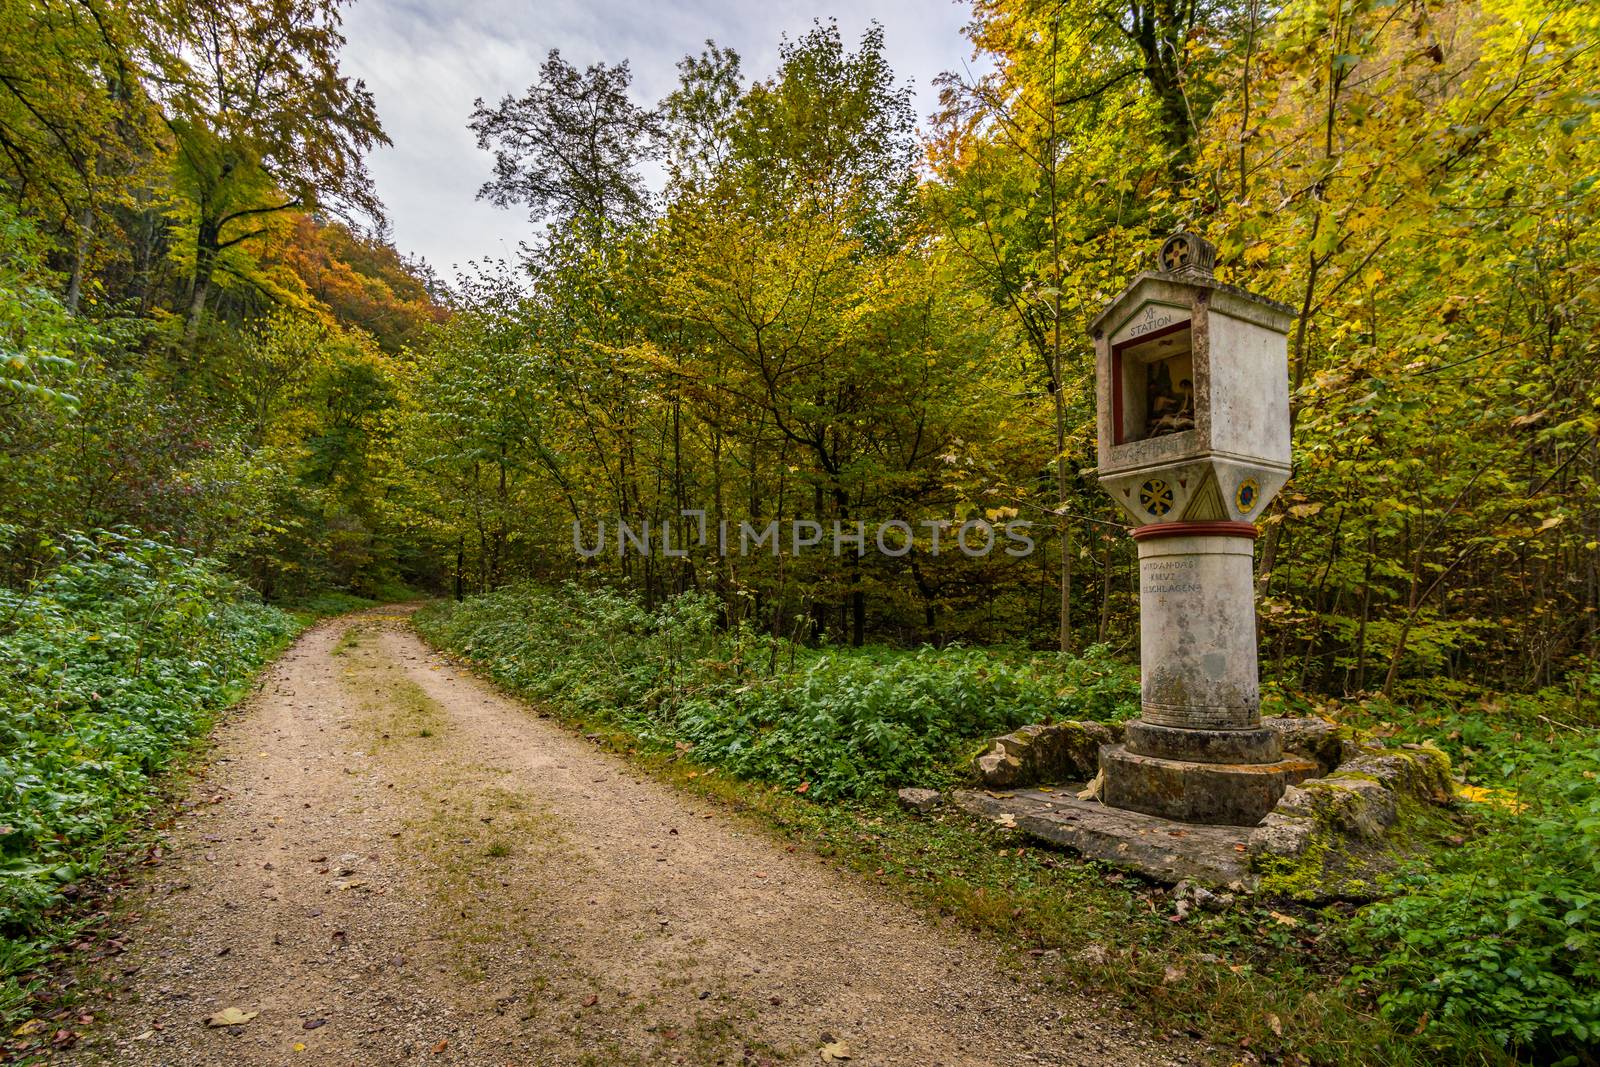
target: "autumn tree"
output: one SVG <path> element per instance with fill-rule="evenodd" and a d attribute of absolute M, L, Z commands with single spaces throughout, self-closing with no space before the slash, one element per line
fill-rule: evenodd
<path fill-rule="evenodd" d="M 363 159 L 373 147 L 389 144 L 369 89 L 339 70 L 341 0 L 230 0 L 192 5 L 166 27 L 166 60 L 160 95 L 176 148 L 177 181 L 193 236 L 187 320 L 191 340 L 198 331 L 217 268 L 239 270 L 219 257 L 268 232 L 268 220 L 284 212 L 319 210 L 337 216 L 382 219 L 383 212 Z"/>
<path fill-rule="evenodd" d="M 470 124 L 481 149 L 495 152 L 495 176 L 481 187 L 479 197 L 503 207 L 523 206 L 535 221 L 546 220 L 559 226 L 579 220 L 591 228 L 637 221 L 646 211 L 647 198 L 637 167 L 650 154 L 657 127 L 655 113 L 633 102 L 628 92 L 632 77 L 626 60 L 614 65 L 595 63 L 580 72 L 552 48 L 540 69 L 540 77 L 522 97 L 506 96 L 492 107 L 477 99 Z"/>

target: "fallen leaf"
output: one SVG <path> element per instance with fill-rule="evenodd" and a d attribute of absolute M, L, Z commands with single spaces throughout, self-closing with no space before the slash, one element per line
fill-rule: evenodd
<path fill-rule="evenodd" d="M 809 781 L 804 781 L 794 790 L 798 794 L 804 794 L 809 790 L 810 786 Z"/>
<path fill-rule="evenodd" d="M 448 1045 L 448 1039 L 441 1039 L 432 1047 L 433 1054 L 438 1055 L 444 1052 Z"/>
<path fill-rule="evenodd" d="M 595 1006 L 598 1000 L 598 996 L 594 994 L 591 994 L 582 1001 L 582 1006 L 586 1008 Z"/>
<path fill-rule="evenodd" d="M 1276 1036 L 1283 1037 L 1283 1028 L 1280 1018 L 1275 1014 L 1268 1014 L 1267 1021 L 1269 1027 Z"/>
<path fill-rule="evenodd" d="M 852 1059 L 850 1048 L 844 1041 L 835 1041 L 824 1045 L 820 1051 L 820 1057 L 823 1062 L 832 1062 Z"/>
<path fill-rule="evenodd" d="M 26 1021 L 14 1030 L 14 1036 L 25 1036 L 33 1034 L 45 1028 L 45 1023 L 41 1020 L 36 1018 Z"/>
<path fill-rule="evenodd" d="M 328 1022 L 325 1018 L 318 1018 L 305 1020 L 302 1025 L 303 1030 L 314 1030 L 323 1026 Z"/>
<path fill-rule="evenodd" d="M 1269 911 L 1270 917 L 1280 924 L 1292 927 L 1300 925 L 1300 921 L 1292 916 L 1286 915 L 1277 911 Z"/>
<path fill-rule="evenodd" d="M 239 1025 L 246 1024 L 260 1013 L 253 1011 L 246 1012 L 236 1007 L 228 1007 L 219 1012 L 207 1017 L 205 1021 L 209 1027 L 219 1027 Z"/>

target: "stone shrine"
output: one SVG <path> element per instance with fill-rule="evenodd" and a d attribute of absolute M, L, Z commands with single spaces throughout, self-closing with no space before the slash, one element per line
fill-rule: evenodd
<path fill-rule="evenodd" d="M 1214 248 L 1193 234 L 1177 233 L 1163 243 L 1156 270 L 1141 273 L 1090 325 L 1096 348 L 1099 480 L 1133 522 L 1139 557 L 1141 649 L 1141 718 L 1128 724 L 1124 742 L 1101 748 L 1102 801 L 1109 806 L 1187 822 L 1247 826 L 1261 822 L 1289 786 L 1319 773 L 1315 763 L 1283 754 L 1279 735 L 1260 722 L 1253 560 L 1254 520 L 1288 480 L 1291 460 L 1286 335 L 1294 319 L 1291 308 L 1213 279 Z"/>

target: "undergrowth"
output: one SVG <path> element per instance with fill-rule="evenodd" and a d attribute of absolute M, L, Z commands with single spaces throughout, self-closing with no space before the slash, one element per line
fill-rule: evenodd
<path fill-rule="evenodd" d="M 0 982 L 0 1018 L 9 1019 L 26 1001 L 35 982 L 34 972 L 73 929 L 72 905 L 110 850 L 126 834 L 155 793 L 155 779 L 244 689 L 253 673 L 297 632 L 303 620 L 261 603 L 208 562 L 177 548 L 124 532 L 69 536 L 52 547 L 53 564 L 22 589 L 0 589 Z"/>
<path fill-rule="evenodd" d="M 947 785 L 974 741 L 1033 721 L 1128 718 L 1137 712 L 1137 672 L 1096 649 L 1080 657 L 927 647 L 908 654 L 887 649 L 806 648 L 744 627 L 729 633 L 718 627 L 716 599 L 702 594 L 679 595 L 652 613 L 627 596 L 604 590 L 516 586 L 454 605 L 433 605 L 418 612 L 417 626 L 433 641 L 479 664 L 493 679 L 530 697 L 560 701 L 654 743 L 692 748 L 697 761 L 726 768 L 741 777 L 802 789 L 818 799 L 874 797 L 901 785 Z"/>

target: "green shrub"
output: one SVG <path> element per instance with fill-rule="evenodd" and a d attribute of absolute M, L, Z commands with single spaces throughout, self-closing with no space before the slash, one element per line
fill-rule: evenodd
<path fill-rule="evenodd" d="M 1064 718 L 1122 719 L 1137 713 L 1137 673 L 1097 649 L 1080 658 L 974 649 L 805 649 L 746 628 L 727 633 L 718 628 L 718 602 L 703 594 L 685 594 L 650 612 L 628 595 L 569 586 L 556 592 L 523 586 L 419 612 L 418 624 L 431 639 L 474 660 L 499 682 L 530 696 L 558 703 L 585 716 L 615 723 L 651 744 L 692 746 L 696 758 L 747 778 L 804 788 L 815 798 L 860 797 L 907 784 L 944 784 L 973 740 L 1027 723 Z"/>
<path fill-rule="evenodd" d="M 1377 961 L 1354 969 L 1352 978 L 1374 994 L 1384 1015 L 1404 1025 L 1417 1027 L 1466 1025 L 1492 1032 L 1504 1046 L 1539 1062 L 1591 1063 L 1600 1047 L 1600 747 L 1587 743 L 1561 748 L 1529 744 L 1520 754 L 1501 756 L 1505 791 L 1483 805 L 1484 825 L 1465 845 L 1432 858 L 1432 869 L 1411 871 L 1394 887 L 1400 895 L 1364 909 L 1351 928 L 1357 952 Z"/>
<path fill-rule="evenodd" d="M 379 605 L 379 601 L 343 591 L 321 591 L 281 602 L 279 606 L 294 613 L 314 617 L 332 616 L 372 608 Z"/>
<path fill-rule="evenodd" d="M 298 623 L 289 615 L 261 604 L 210 564 L 182 550 L 124 533 L 71 537 L 54 547 L 55 565 L 23 590 L 0 589 L 0 972 L 9 983 L 0 1011 L 18 996 L 14 973 L 34 960 L 50 932 L 63 889 L 95 870 L 110 844 L 151 796 L 152 777 L 208 725 L 211 715 L 237 697 L 251 674 L 292 635 Z"/>

